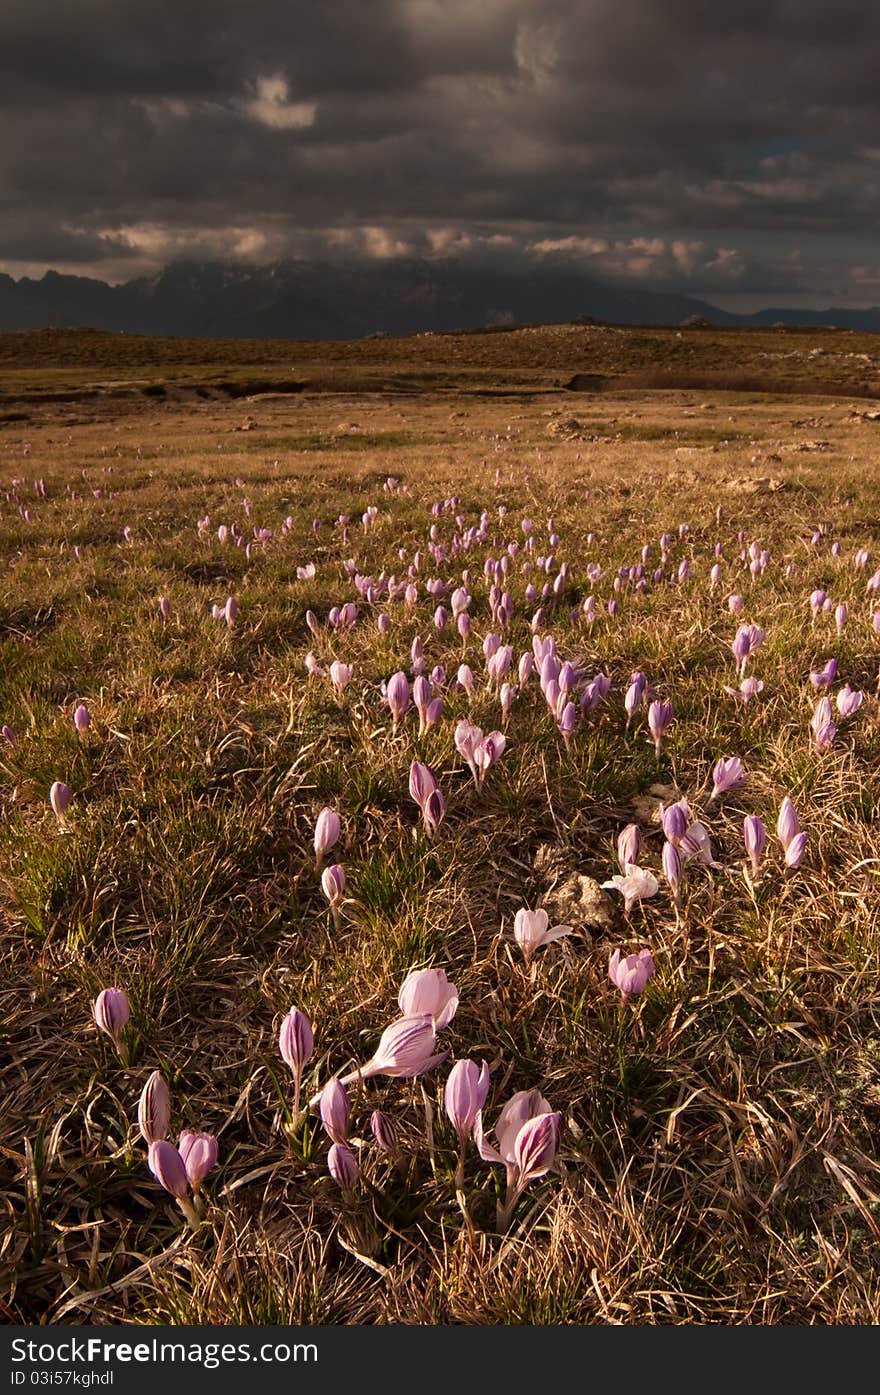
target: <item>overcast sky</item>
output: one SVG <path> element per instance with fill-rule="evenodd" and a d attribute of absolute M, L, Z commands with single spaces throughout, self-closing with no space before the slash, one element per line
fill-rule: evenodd
<path fill-rule="evenodd" d="M 17 276 L 56 268 L 116 281 L 152 271 L 180 256 L 268 261 L 299 255 L 456 256 L 530 268 L 551 257 L 604 278 L 703 296 L 730 307 L 880 303 L 880 6 L 861 0 L 629 0 L 3 0 L 0 4 L 0 269 Z"/>

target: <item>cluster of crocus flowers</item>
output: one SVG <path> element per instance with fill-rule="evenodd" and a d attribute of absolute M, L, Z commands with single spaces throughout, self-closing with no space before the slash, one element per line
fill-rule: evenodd
<path fill-rule="evenodd" d="M 201 1221 L 200 1214 L 189 1197 L 190 1191 L 195 1199 L 199 1197 L 203 1180 L 216 1164 L 218 1153 L 218 1141 L 213 1135 L 185 1130 L 180 1134 L 177 1148 L 168 1140 L 160 1140 L 150 1143 L 148 1151 L 148 1166 L 158 1182 L 174 1198 L 190 1225 L 197 1228 Z"/>
<path fill-rule="evenodd" d="M 814 748 L 819 754 L 827 751 L 833 744 L 836 737 L 838 728 L 833 719 L 833 712 L 831 702 L 827 696 L 822 696 L 816 705 L 811 721 Z"/>
<path fill-rule="evenodd" d="M 218 1155 L 218 1141 L 214 1135 L 185 1129 L 180 1133 L 177 1148 L 168 1139 L 171 1117 L 171 1098 L 167 1083 L 159 1070 L 155 1070 L 148 1079 L 141 1093 L 138 1108 L 138 1123 L 141 1134 L 148 1147 L 148 1167 L 163 1188 L 173 1196 L 190 1225 L 197 1228 L 201 1219 L 198 1208 L 203 1180 L 216 1164 Z"/>
<path fill-rule="evenodd" d="M 730 647 L 737 664 L 740 678 L 744 677 L 749 658 L 763 643 L 766 637 L 766 632 L 756 624 L 740 626 Z"/>
<path fill-rule="evenodd" d="M 478 787 L 484 783 L 487 772 L 503 753 L 507 743 L 506 735 L 496 730 L 484 736 L 482 729 L 463 719 L 455 727 L 454 740 L 456 748 L 468 765 Z"/>
<path fill-rule="evenodd" d="M 473 1128 L 473 1135 L 479 1154 L 484 1161 L 503 1165 L 506 1170 L 506 1194 L 503 1202 L 499 1204 L 497 1222 L 499 1232 L 507 1229 L 517 1202 L 531 1182 L 545 1176 L 555 1165 L 562 1129 L 562 1114 L 553 1108 L 537 1089 L 516 1092 L 502 1109 L 494 1130 L 497 1147 L 493 1147 L 486 1139 L 482 1118 L 482 1106 L 476 1113 Z"/>
<path fill-rule="evenodd" d="M 409 793 L 420 809 L 425 827 L 429 835 L 434 837 L 446 812 L 446 801 L 430 768 L 421 762 L 414 761 L 411 765 L 409 780 Z"/>
<path fill-rule="evenodd" d="M 99 1030 L 111 1038 L 117 1051 L 121 1055 L 123 1051 L 123 1032 L 130 1020 L 131 1014 L 128 997 L 122 989 L 112 987 L 103 990 L 99 993 L 92 1007 L 92 1012 L 95 1023 Z"/>

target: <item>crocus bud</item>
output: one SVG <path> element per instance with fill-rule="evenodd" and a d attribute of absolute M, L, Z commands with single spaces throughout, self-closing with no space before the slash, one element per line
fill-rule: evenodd
<path fill-rule="evenodd" d="M 330 1175 L 344 1193 L 352 1192 L 356 1184 L 358 1175 L 357 1163 L 354 1156 L 350 1149 L 343 1143 L 334 1143 L 328 1153 L 327 1164 Z"/>
<path fill-rule="evenodd" d="M 437 788 L 437 782 L 429 767 L 420 762 L 413 761 L 410 768 L 409 783 L 409 793 L 422 811 L 428 798 Z"/>
<path fill-rule="evenodd" d="M 688 812 L 681 801 L 668 806 L 662 810 L 661 823 L 665 837 L 672 843 L 677 844 L 687 831 L 688 825 Z"/>
<path fill-rule="evenodd" d="M 160 612 L 163 618 L 163 621 L 167 621 L 170 615 L 171 608 L 169 599 L 166 597 L 161 597 L 158 602 Z"/>
<path fill-rule="evenodd" d="M 680 853 L 673 842 L 665 841 L 662 853 L 662 869 L 673 896 L 677 898 L 682 878 L 682 865 Z"/>
<path fill-rule="evenodd" d="M 141 1134 L 146 1143 L 150 1144 L 167 1138 L 171 1114 L 171 1098 L 167 1083 L 159 1070 L 155 1070 L 148 1079 L 141 1094 L 138 1107 L 138 1122 Z"/>
<path fill-rule="evenodd" d="M 320 1097 L 319 1107 L 322 1124 L 332 1141 L 339 1144 L 346 1144 L 350 1114 L 350 1104 L 346 1090 L 337 1077 L 332 1077 L 324 1087 Z"/>
<path fill-rule="evenodd" d="M 70 789 L 65 783 L 57 781 L 52 784 L 49 795 L 50 804 L 58 820 L 62 822 L 69 806 L 71 795 Z"/>
<path fill-rule="evenodd" d="M 446 800 L 439 788 L 431 791 L 422 807 L 422 814 L 426 829 L 429 835 L 433 837 L 436 833 L 445 815 L 446 809 Z"/>
<path fill-rule="evenodd" d="M 394 674 L 388 681 L 385 694 L 388 705 L 391 711 L 393 723 L 395 727 L 407 710 L 410 704 L 410 687 L 406 674 L 401 671 Z"/>
<path fill-rule="evenodd" d="M 650 704 L 648 710 L 648 726 L 655 744 L 655 753 L 659 756 L 662 735 L 673 719 L 673 705 L 671 700 L 665 701 L 654 700 Z"/>
<path fill-rule="evenodd" d="M 473 1128 L 477 1116 L 483 1107 L 487 1098 L 490 1081 L 489 1067 L 484 1060 L 479 1069 L 472 1060 L 459 1060 L 453 1067 L 446 1082 L 444 1100 L 447 1116 L 455 1129 L 462 1149 Z"/>
<path fill-rule="evenodd" d="M 785 850 L 787 850 L 792 841 L 801 831 L 797 814 L 791 798 L 787 796 L 783 799 L 780 809 L 777 825 L 777 835 Z"/>
<path fill-rule="evenodd" d="M 392 1156 L 396 1154 L 398 1147 L 398 1140 L 396 1127 L 393 1120 L 386 1114 L 377 1110 L 371 1116 L 370 1123 L 372 1134 L 380 1151 Z"/>
<path fill-rule="evenodd" d="M 628 864 L 638 864 L 641 848 L 641 834 L 637 825 L 629 824 L 619 833 L 617 841 L 617 851 L 619 863 L 624 870 Z"/>
<path fill-rule="evenodd" d="M 312 1057 L 314 1046 L 314 1039 L 311 1024 L 306 1014 L 293 1006 L 280 1024 L 279 1047 L 282 1058 L 297 1076 Z"/>
<path fill-rule="evenodd" d="M 517 1188 L 522 1189 L 531 1181 L 544 1176 L 553 1166 L 561 1134 L 562 1116 L 558 1111 L 538 1115 L 524 1123 L 516 1135 L 513 1147 L 514 1161 L 517 1171 Z"/>
<path fill-rule="evenodd" d="M 223 614 L 228 627 L 232 628 L 235 622 L 238 612 L 238 602 L 236 596 L 229 596 L 226 602 Z"/>
<path fill-rule="evenodd" d="M 336 690 L 337 697 L 341 702 L 345 688 L 351 680 L 353 672 L 352 666 L 343 663 L 335 659 L 330 665 L 329 670 L 330 679 Z"/>
<path fill-rule="evenodd" d="M 339 816 L 330 807 L 325 807 L 320 813 L 316 822 L 314 837 L 314 846 L 317 862 L 320 864 L 326 854 L 335 844 L 340 836 L 341 828 Z"/>
<path fill-rule="evenodd" d="M 331 906 L 337 906 L 342 900 L 345 892 L 346 882 L 346 877 L 344 869 L 341 865 L 336 864 L 324 869 L 321 879 L 322 890 Z"/>
<path fill-rule="evenodd" d="M 216 1164 L 218 1153 L 218 1142 L 215 1136 L 205 1133 L 197 1133 L 185 1129 L 180 1136 L 178 1150 L 184 1164 L 186 1175 L 194 1193 L 198 1193 L 203 1179 Z"/>
<path fill-rule="evenodd" d="M 788 868 L 793 869 L 800 866 L 804 856 L 808 837 L 807 832 L 799 832 L 793 836 L 785 850 L 785 863 Z"/>
<path fill-rule="evenodd" d="M 81 703 L 76 707 L 73 717 L 74 725 L 79 733 L 83 733 L 89 729 L 91 721 L 88 707 Z"/>
<path fill-rule="evenodd" d="M 758 816 L 749 815 L 744 818 L 744 846 L 751 863 L 753 875 L 757 875 L 759 870 L 761 858 L 766 846 L 766 829 L 764 823 Z"/>
<path fill-rule="evenodd" d="M 158 1140 L 150 1144 L 148 1154 L 148 1165 L 153 1175 L 163 1188 L 179 1201 L 186 1198 L 190 1185 L 184 1161 L 178 1149 L 167 1140 Z"/>
<path fill-rule="evenodd" d="M 100 992 L 93 1006 L 93 1017 L 98 1028 L 111 1037 L 118 1050 L 120 1047 L 122 1031 L 130 1019 L 130 1008 L 127 996 L 123 990 L 116 988 L 108 988 Z"/>

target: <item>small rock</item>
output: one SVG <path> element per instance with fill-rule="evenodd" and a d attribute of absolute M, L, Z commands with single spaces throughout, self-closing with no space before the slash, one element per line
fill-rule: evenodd
<path fill-rule="evenodd" d="M 583 926 L 596 926 L 602 929 L 612 929 L 614 919 L 611 901 L 595 879 L 582 874 L 571 873 L 557 889 L 543 898 L 543 907 L 547 911 L 552 923 L 569 924 L 576 928 Z"/>

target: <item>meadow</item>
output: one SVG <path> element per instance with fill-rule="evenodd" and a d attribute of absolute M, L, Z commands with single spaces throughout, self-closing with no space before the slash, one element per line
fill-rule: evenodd
<path fill-rule="evenodd" d="M 0 1047 L 4 1059 L 0 1146 L 0 1310 L 7 1322 L 226 1324 L 860 1324 L 880 1321 L 880 1071 L 878 967 L 880 864 L 880 498 L 877 345 L 865 335 L 551 329 L 327 346 L 213 346 L 93 335 L 0 336 Z M 181 1130 L 202 1134 L 203 1175 L 178 1161 Z M 567 390 L 575 373 L 596 374 L 601 391 Z"/>

